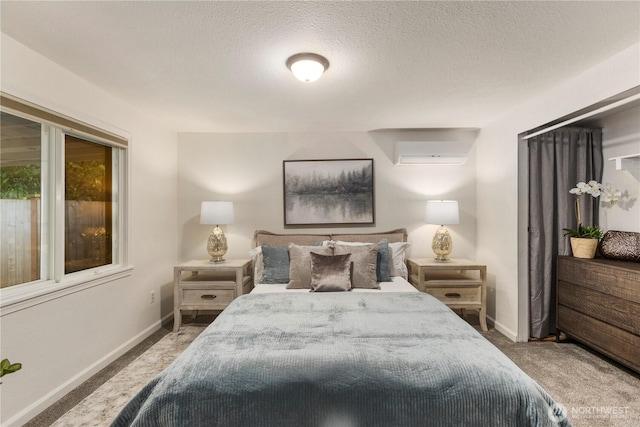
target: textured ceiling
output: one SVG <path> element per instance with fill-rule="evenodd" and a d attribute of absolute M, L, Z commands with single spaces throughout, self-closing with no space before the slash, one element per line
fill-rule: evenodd
<path fill-rule="evenodd" d="M 133 2 L 32 2 L 3 0 L 0 4 L 2 31 L 85 79 L 138 107 L 178 131 L 230 132 L 315 131 L 365 131 L 394 128 L 481 127 L 504 114 L 518 104 L 586 70 L 640 40 L 640 1 L 570 2 L 188 2 L 137 1 Z M 307 51 L 322 54 L 332 63 L 323 77 L 313 84 L 296 81 L 284 64 L 289 55 Z"/>

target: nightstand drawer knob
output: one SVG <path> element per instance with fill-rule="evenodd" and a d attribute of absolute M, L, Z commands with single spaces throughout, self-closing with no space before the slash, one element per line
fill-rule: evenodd
<path fill-rule="evenodd" d="M 201 299 L 210 300 L 212 300 L 216 298 L 217 296 L 218 295 L 206 294 L 201 296 Z"/>
<path fill-rule="evenodd" d="M 461 296 L 461 294 L 459 293 L 447 293 L 446 292 L 445 297 L 452 298 L 460 298 Z"/>

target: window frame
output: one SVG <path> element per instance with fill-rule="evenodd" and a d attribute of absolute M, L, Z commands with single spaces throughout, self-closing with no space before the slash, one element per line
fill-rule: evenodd
<path fill-rule="evenodd" d="M 0 289 L 0 310 L 3 315 L 129 276 L 134 271 L 130 261 L 131 245 L 128 238 L 130 234 L 130 186 L 129 135 L 121 130 L 105 130 L 104 123 L 99 127 L 90 124 L 94 119 L 81 121 L 45 108 L 0 91 L 0 109 L 4 112 L 40 123 L 42 127 L 42 165 L 41 230 L 40 242 L 42 250 L 41 275 L 42 279 L 15 285 Z M 118 162 L 113 175 L 117 182 L 117 196 L 114 201 L 117 219 L 114 225 L 113 251 L 115 258 L 111 264 L 92 268 L 64 275 L 64 227 L 65 223 L 64 168 L 64 135 L 69 135 L 115 148 L 114 162 Z"/>

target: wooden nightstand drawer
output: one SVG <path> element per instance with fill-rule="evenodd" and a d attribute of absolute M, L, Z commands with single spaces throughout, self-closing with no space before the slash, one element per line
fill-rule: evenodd
<path fill-rule="evenodd" d="M 448 287 L 446 288 L 426 288 L 425 292 L 430 294 L 446 304 L 453 303 L 481 303 L 481 288 L 479 287 L 474 288 L 460 287 Z"/>
<path fill-rule="evenodd" d="M 196 307 L 205 307 L 213 309 L 226 307 L 235 297 L 235 289 L 185 289 L 183 292 L 183 297 L 181 306 Z"/>

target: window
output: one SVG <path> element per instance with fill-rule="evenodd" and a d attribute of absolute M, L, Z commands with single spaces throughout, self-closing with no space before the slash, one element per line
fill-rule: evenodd
<path fill-rule="evenodd" d="M 126 249 L 121 243 L 124 239 L 126 155 L 128 142 L 123 138 L 2 94 L 0 118 L 0 286 L 3 298 L 7 290 L 53 284 L 63 287 L 67 284 L 93 280 L 105 272 L 114 271 L 126 266 Z"/>
<path fill-rule="evenodd" d="M 40 218 L 42 218 L 40 201 L 42 182 L 41 174 L 42 168 L 42 155 L 41 144 L 42 126 L 38 123 L 2 112 L 0 118 L 0 287 L 2 288 L 41 279 L 40 262 L 40 239 L 42 232 Z"/>
<path fill-rule="evenodd" d="M 110 238 L 113 229 L 112 200 L 112 147 L 100 145 L 71 136 L 65 136 L 65 144 L 65 273 L 70 273 L 104 265 L 112 264 L 112 243 Z"/>

